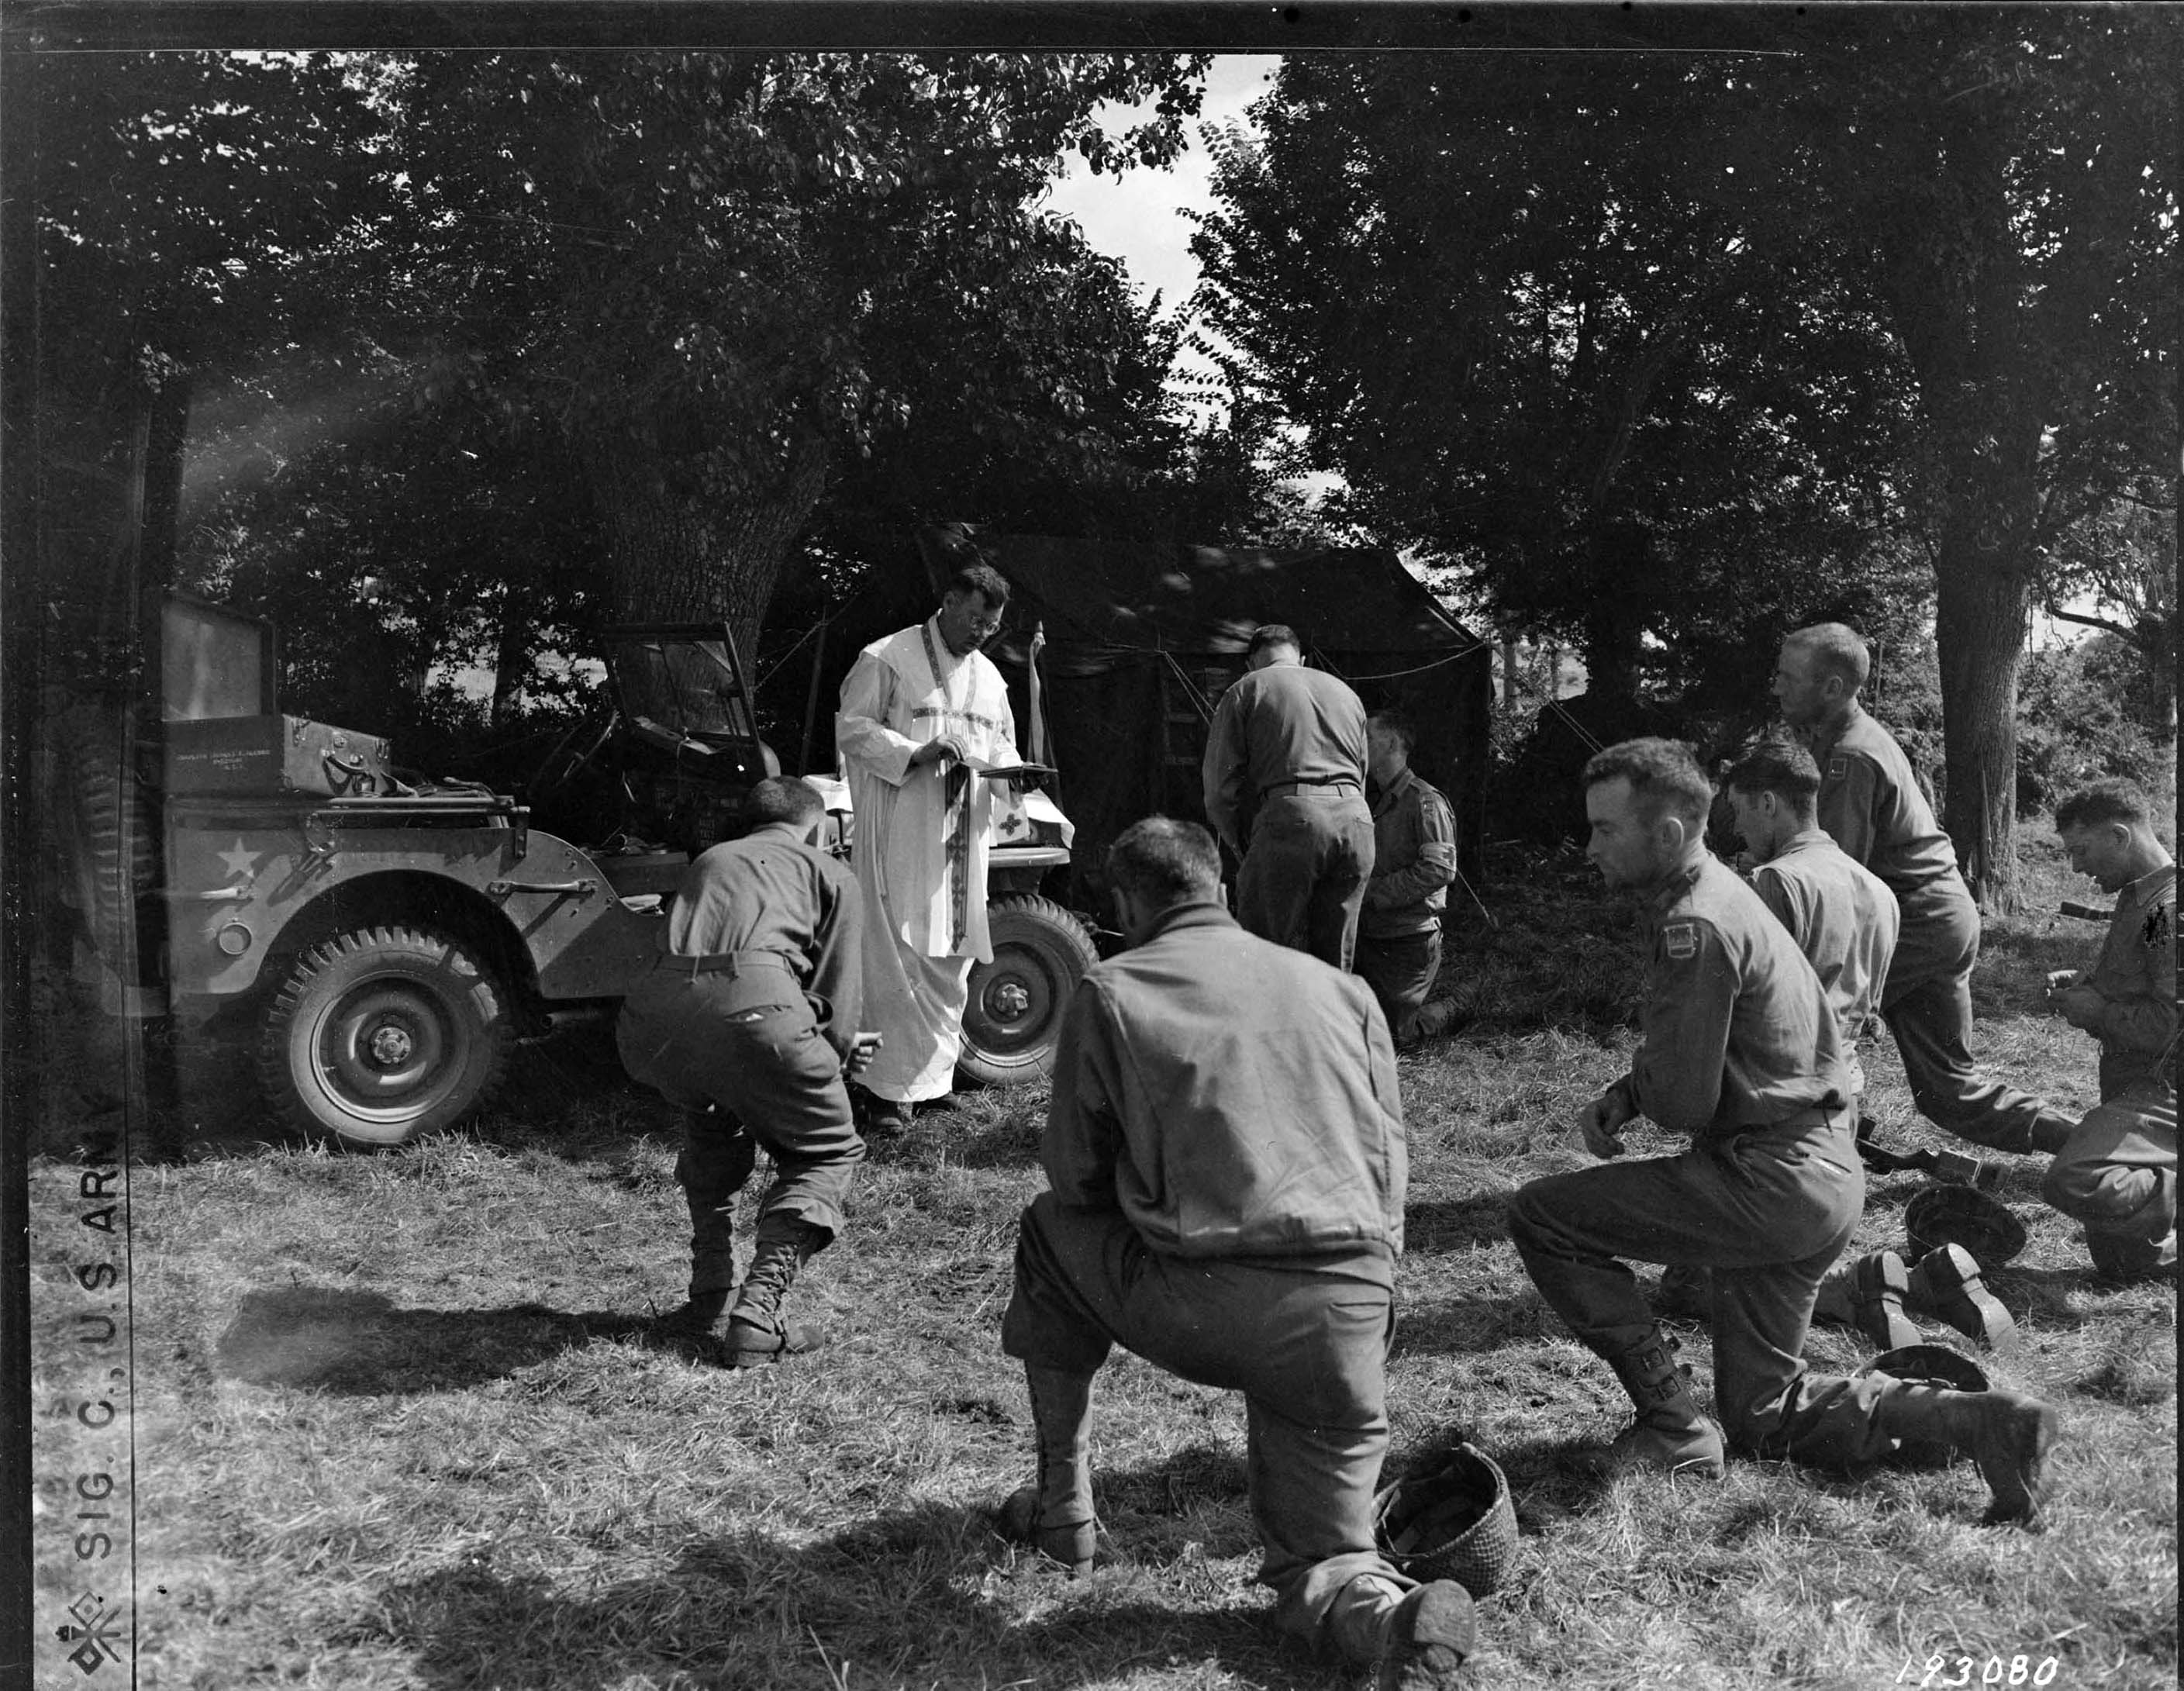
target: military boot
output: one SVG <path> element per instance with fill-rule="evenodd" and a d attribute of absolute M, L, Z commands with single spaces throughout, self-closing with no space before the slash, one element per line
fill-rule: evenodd
<path fill-rule="evenodd" d="M 1675 1341 L 1664 1337 L 1657 1326 L 1643 1341 L 1607 1360 L 1638 1411 L 1634 1424 L 1611 1443 L 1600 1465 L 1610 1471 L 1632 1466 L 1660 1470 L 1669 1474 L 1719 1480 L 1724 1476 L 1725 1443 L 1718 1427 L 1702 1411 L 1693 1393 L 1688 1372 L 1675 1359 Z"/>
<path fill-rule="evenodd" d="M 781 1313 L 782 1302 L 811 1256 L 831 1240 L 831 1232 L 794 1216 L 770 1213 L 760 1215 L 757 1229 L 757 1241 L 750 1266 L 730 1313 L 727 1337 L 731 1366 L 740 1368 L 770 1365 L 823 1343 L 822 1330 L 810 1324 L 786 1322 Z"/>
<path fill-rule="evenodd" d="M 1340 1655 L 1351 1663 L 1376 1666 L 1375 1691 L 1451 1691 L 1475 1642 L 1475 1619 L 1471 1595 L 1459 1582 L 1443 1579 L 1403 1592 L 1389 1578 L 1365 1573 L 1351 1580 L 1337 1594 L 1326 1614 L 1326 1632 Z"/>
<path fill-rule="evenodd" d="M 690 1218 L 692 1266 L 687 1302 L 655 1321 L 655 1330 L 664 1337 L 679 1339 L 719 1337 L 736 1281 L 733 1260 L 733 1205 L 755 1164 L 756 1143 L 732 1116 L 722 1113 L 716 1106 L 704 1111 L 679 1111 L 683 1144 L 675 1169 Z"/>
<path fill-rule="evenodd" d="M 2173 1230 L 2159 1242 L 2086 1230 L 2085 1241 L 2098 1280 L 2113 1286 L 2127 1286 L 2158 1280 L 2175 1280 L 2177 1276 L 2176 1240 Z"/>
<path fill-rule="evenodd" d="M 1870 1253 L 1831 1270 L 1816 1291 L 1814 1319 L 1852 1326 L 1880 1351 L 1892 1350 L 1922 1342 L 1922 1335 L 1905 1314 L 1910 1275 L 1902 1257 L 1892 1250 Z"/>
<path fill-rule="evenodd" d="M 1089 1571 L 1093 1562 L 1097 1526 L 1090 1485 L 1089 1438 L 1090 1395 L 1094 1376 L 1027 1363 L 1026 1374 L 1034 1425 L 1038 1470 L 1037 1482 L 1012 1493 L 1002 1505 L 1000 1525 L 1005 1537 L 1031 1544 L 1076 1577 Z"/>
<path fill-rule="evenodd" d="M 2160 1279 L 2174 1280 L 2177 1275 L 2175 1171 L 2159 1170 L 2155 1193 L 2139 1210 L 2099 1230 L 2088 1226 L 2085 1231 L 2085 1242 L 2098 1279 L 2114 1285 L 2126 1285 Z"/>
<path fill-rule="evenodd" d="M 1875 1423 L 1882 1431 L 1900 1439 L 1942 1446 L 1972 1455 L 1993 1495 L 1984 1521 L 1988 1524 L 2016 1522 L 2036 1528 L 2044 1488 L 2043 1463 L 2060 1431 L 2059 1416 L 2053 1405 L 2027 1395 L 2001 1389 L 1968 1393 L 1922 1384 L 1898 1382 L 1875 1404 Z"/>
<path fill-rule="evenodd" d="M 1915 1312 L 1932 1316 L 1989 1349 L 2008 1353 L 2018 1348 L 2016 1325 L 2009 1312 L 1984 1285 L 1979 1262 L 1962 1246 L 1949 1243 L 1925 1253 L 1909 1270 L 1904 1303 Z"/>

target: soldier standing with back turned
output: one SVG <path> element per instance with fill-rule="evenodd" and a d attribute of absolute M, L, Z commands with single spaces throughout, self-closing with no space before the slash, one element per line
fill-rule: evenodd
<path fill-rule="evenodd" d="M 1351 966 L 1365 888 L 1373 864 L 1373 823 L 1364 801 L 1367 756 L 1366 712 L 1359 698 L 1340 678 L 1303 666 L 1297 635 L 1284 624 L 1257 628 L 1246 646 L 1247 672 L 1224 692 L 1213 715 L 1202 767 L 1204 809 L 1213 830 L 1243 862 L 1236 888 L 1236 918 L 1248 931 L 1347 970 Z M 1253 804 L 1247 841 L 1244 834 L 1246 803 Z"/>

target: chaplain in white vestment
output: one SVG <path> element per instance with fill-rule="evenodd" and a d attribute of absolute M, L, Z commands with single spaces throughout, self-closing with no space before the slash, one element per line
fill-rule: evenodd
<path fill-rule="evenodd" d="M 999 628 L 1009 591 L 1007 581 L 988 566 L 972 565 L 956 572 L 933 617 L 864 647 L 843 684 L 835 734 L 855 810 L 853 865 L 866 901 L 863 935 L 864 1025 L 884 1036 L 861 1082 L 873 1097 L 867 1130 L 887 1136 L 903 1130 L 913 1104 L 948 1094 L 959 1052 L 971 966 L 992 958 L 986 911 L 987 864 L 996 809 L 994 784 L 976 772 L 1018 765 L 1011 712 L 1001 673 L 978 649 Z"/>

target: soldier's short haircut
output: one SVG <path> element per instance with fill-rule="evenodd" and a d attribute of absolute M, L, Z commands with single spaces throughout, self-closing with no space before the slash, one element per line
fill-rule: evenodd
<path fill-rule="evenodd" d="M 1217 896 L 1222 872 L 1217 846 L 1212 834 L 1201 824 L 1156 814 L 1136 822 L 1116 839 L 1108 849 L 1106 865 L 1112 882 L 1134 896 L 1167 905 L 1189 899 L 1210 899 Z"/>
<path fill-rule="evenodd" d="M 1652 736 L 1618 742 L 1596 755 L 1585 765 L 1582 778 L 1585 789 L 1618 778 L 1628 780 L 1648 822 L 1671 812 L 1692 828 L 1703 829 L 1713 797 L 1713 788 L 1691 747 L 1682 742 Z"/>
<path fill-rule="evenodd" d="M 1011 590 L 1006 578 L 990 566 L 976 562 L 957 569 L 950 578 L 946 589 L 947 594 L 965 596 L 981 595 L 989 606 L 997 606 L 1006 604 Z"/>
<path fill-rule="evenodd" d="M 2151 802 L 2142 789 L 2120 778 L 2100 780 L 2069 795 L 2055 810 L 2054 823 L 2058 832 L 2114 822 L 2136 827 L 2151 825 Z"/>
<path fill-rule="evenodd" d="M 1416 726 L 1404 712 L 1394 708 L 1385 708 L 1371 713 L 1368 723 L 1377 724 L 1384 731 L 1396 736 L 1400 741 L 1407 756 L 1414 750 L 1417 736 Z"/>
<path fill-rule="evenodd" d="M 1789 635 L 1789 641 L 1804 650 L 1821 675 L 1841 678 L 1853 693 L 1864 687 L 1870 673 L 1871 661 L 1867 641 L 1857 631 L 1841 622 L 1823 622 L 1799 629 Z"/>
<path fill-rule="evenodd" d="M 1251 636 L 1245 649 L 1247 659 L 1267 647 L 1279 645 L 1301 650 L 1301 643 L 1294 629 L 1286 625 L 1270 623 L 1260 625 Z"/>
<path fill-rule="evenodd" d="M 814 786 L 800 778 L 778 776 L 761 780 L 750 789 L 744 800 L 744 812 L 749 825 L 754 829 L 774 823 L 806 825 L 825 812 L 824 798 Z"/>
<path fill-rule="evenodd" d="M 1758 743 L 1727 772 L 1724 784 L 1736 792 L 1749 794 L 1772 792 L 1789 802 L 1793 810 L 1802 814 L 1814 805 L 1821 781 L 1819 767 L 1808 751 L 1793 741 L 1771 737 Z"/>

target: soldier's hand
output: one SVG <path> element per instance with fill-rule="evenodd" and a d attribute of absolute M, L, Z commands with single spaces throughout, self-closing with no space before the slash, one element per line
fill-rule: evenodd
<path fill-rule="evenodd" d="M 874 1031 L 861 1031 L 853 1035 L 850 1051 L 844 1066 L 845 1074 L 855 1074 L 862 1072 L 870 1063 L 883 1041 L 883 1034 Z"/>
<path fill-rule="evenodd" d="M 2074 984 L 2050 995 L 2050 1002 L 2057 1012 L 2074 1027 L 2090 1031 L 2096 1027 L 2108 1002 L 2103 995 L 2090 986 Z"/>
<path fill-rule="evenodd" d="M 1590 1153 L 1606 1160 L 1621 1156 L 1625 1149 L 1618 1131 L 1632 1118 L 1632 1113 L 1619 1094 L 1611 1090 L 1588 1103 L 1579 1118 L 1584 1145 Z"/>

